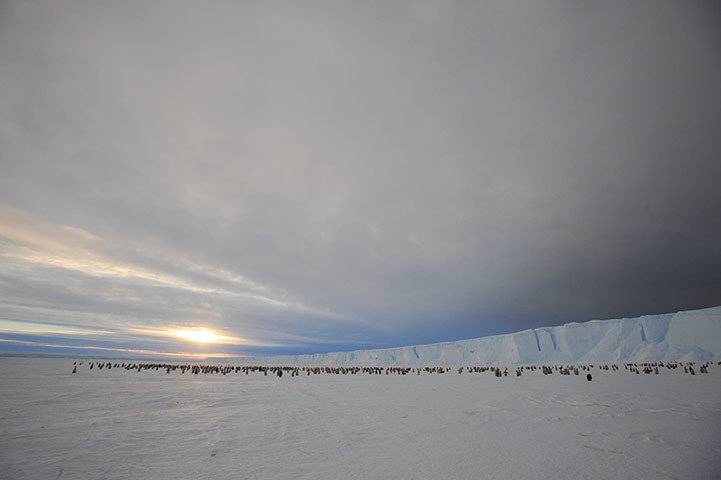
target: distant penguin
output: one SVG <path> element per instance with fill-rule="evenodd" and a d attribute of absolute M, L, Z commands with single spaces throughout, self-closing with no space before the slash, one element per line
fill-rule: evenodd
<path fill-rule="evenodd" d="M 589 382 L 592 381 L 592 376 L 589 372 L 586 377 Z"/>
<path fill-rule="evenodd" d="M 77 372 L 77 365 L 74 365 L 74 367 L 72 371 L 73 374 Z"/>

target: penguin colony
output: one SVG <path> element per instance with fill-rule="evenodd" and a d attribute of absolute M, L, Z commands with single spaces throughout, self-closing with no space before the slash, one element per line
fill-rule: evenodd
<path fill-rule="evenodd" d="M 165 370 L 166 374 L 177 371 L 196 375 L 201 374 L 215 374 L 226 375 L 231 373 L 248 375 L 252 373 L 257 374 L 281 376 L 288 374 L 292 377 L 303 375 L 353 375 L 360 374 L 375 375 L 444 374 L 451 371 L 451 367 L 430 366 L 422 367 L 381 367 L 377 366 L 361 367 L 328 367 L 267 366 L 249 365 L 235 366 L 229 365 L 183 364 L 161 363 L 120 363 L 91 361 L 87 363 L 90 370 L 109 370 L 113 368 L 139 372 L 144 371 L 160 371 Z M 683 368 L 685 374 L 696 375 L 695 366 L 701 374 L 707 374 L 709 366 L 714 366 L 713 362 L 674 362 L 623 363 L 624 371 L 634 374 L 658 375 L 660 369 L 675 370 Z M 592 381 L 591 370 L 595 368 L 594 364 L 583 365 L 526 365 L 516 367 L 515 376 L 520 376 L 527 371 L 532 372 L 539 371 L 544 375 L 578 375 L 585 372 L 588 381 Z M 508 367 L 488 366 L 457 366 L 457 374 L 473 374 L 489 372 L 496 377 L 505 377 L 509 375 Z M 621 370 L 617 364 L 603 364 L 596 367 L 600 370 L 617 372 Z M 77 373 L 77 369 L 86 362 L 74 361 L 72 373 Z M 721 360 L 715 364 L 721 367 Z"/>

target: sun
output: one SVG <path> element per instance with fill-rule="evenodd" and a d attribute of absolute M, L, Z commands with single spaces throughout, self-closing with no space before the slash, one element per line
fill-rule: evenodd
<path fill-rule="evenodd" d="M 228 337 L 218 335 L 206 329 L 185 329 L 183 330 L 177 330 L 173 332 L 173 335 L 184 339 L 200 343 L 212 343 L 228 339 Z"/>

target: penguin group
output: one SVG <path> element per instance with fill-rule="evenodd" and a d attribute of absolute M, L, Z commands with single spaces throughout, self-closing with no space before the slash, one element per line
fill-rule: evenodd
<path fill-rule="evenodd" d="M 208 374 L 226 375 L 231 373 L 248 375 L 252 373 L 281 377 L 287 373 L 290 377 L 318 375 L 355 375 L 359 374 L 372 375 L 444 374 L 451 371 L 451 367 L 443 366 L 405 367 L 388 366 L 346 367 L 318 367 L 239 365 L 222 365 L 126 362 L 121 363 L 89 361 L 89 370 L 109 370 L 113 368 L 139 372 L 144 371 L 158 371 L 165 370 L 166 375 L 179 370 L 181 374 L 189 373 L 193 375 Z M 708 374 L 708 368 L 715 363 L 707 361 L 702 363 L 670 361 L 665 362 L 623 363 L 624 371 L 634 374 L 659 375 L 659 369 L 675 370 L 682 368 L 686 374 L 696 375 L 696 366 L 700 374 Z M 568 365 L 524 365 L 516 367 L 515 376 L 520 377 L 524 372 L 540 370 L 543 375 L 579 375 L 582 371 L 590 382 L 590 371 L 596 367 L 592 364 Z M 461 366 L 456 368 L 458 374 L 476 374 L 489 372 L 496 377 L 507 377 L 509 373 L 508 367 L 492 366 Z M 597 366 L 599 370 L 616 372 L 621 370 L 617 364 L 603 364 Z M 74 361 L 72 373 L 77 373 L 79 367 L 86 362 Z M 721 365 L 721 360 L 715 364 Z"/>

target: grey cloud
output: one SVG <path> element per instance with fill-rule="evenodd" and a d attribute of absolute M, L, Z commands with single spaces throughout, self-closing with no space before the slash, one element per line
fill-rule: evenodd
<path fill-rule="evenodd" d="M 719 281 L 721 224 L 718 219 L 721 144 L 716 131 L 721 122 L 721 37 L 719 8 L 704 2 L 595 2 L 319 3 L 214 3 L 202 9 L 190 3 L 6 3 L 0 16 L 0 70 L 7 81 L 1 89 L 0 153 L 3 157 L 0 201 L 53 223 L 83 229 L 101 239 L 91 249 L 116 262 L 136 265 L 215 288 L 260 293 L 193 268 L 194 264 L 228 272 L 309 308 L 303 312 L 112 280 L 82 279 L 71 293 L 56 272 L 33 270 L 42 299 L 67 309 L 131 314 L 140 321 L 182 316 L 195 305 L 208 303 L 220 326 L 263 330 L 264 339 L 283 334 L 315 337 L 332 343 L 387 346 L 500 333 L 538 325 L 702 307 L 721 303 Z M 26 271 L 5 279 L 18 286 L 30 281 Z M 18 294 L 12 301 L 32 303 Z"/>

